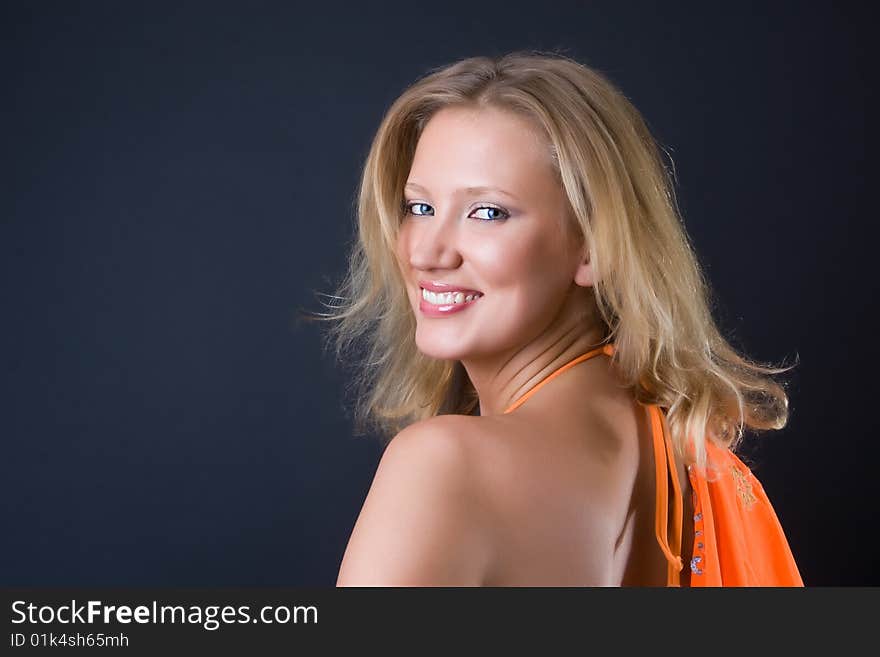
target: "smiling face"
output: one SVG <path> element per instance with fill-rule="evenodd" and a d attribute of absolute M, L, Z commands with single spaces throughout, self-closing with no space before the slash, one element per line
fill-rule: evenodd
<path fill-rule="evenodd" d="M 567 227 L 568 204 L 543 135 L 524 118 L 500 109 L 443 108 L 428 121 L 420 137 L 405 189 L 405 211 L 398 238 L 398 256 L 417 323 L 415 340 L 421 352 L 438 359 L 463 360 L 488 357 L 521 348 L 543 332 L 557 317 L 572 286 L 590 284 L 588 269 L 584 270 L 582 242 Z"/>

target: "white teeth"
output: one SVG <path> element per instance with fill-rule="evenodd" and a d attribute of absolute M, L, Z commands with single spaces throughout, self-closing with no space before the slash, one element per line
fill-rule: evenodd
<path fill-rule="evenodd" d="M 430 303 L 434 305 L 449 305 L 466 303 L 476 300 L 482 295 L 478 293 L 474 293 L 466 295 L 462 292 L 437 293 L 422 288 L 422 298 Z"/>

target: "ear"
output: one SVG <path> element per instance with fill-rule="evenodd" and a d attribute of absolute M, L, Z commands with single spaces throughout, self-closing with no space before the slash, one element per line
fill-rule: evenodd
<path fill-rule="evenodd" d="M 594 271 L 590 259 L 589 250 L 585 250 L 582 261 L 579 263 L 574 276 L 574 282 L 578 285 L 584 287 L 592 287 L 595 283 Z"/>

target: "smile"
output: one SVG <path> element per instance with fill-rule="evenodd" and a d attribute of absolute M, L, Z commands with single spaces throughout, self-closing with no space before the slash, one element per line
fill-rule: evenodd
<path fill-rule="evenodd" d="M 421 312 L 428 316 L 441 317 L 464 310 L 472 305 L 483 296 L 481 293 L 468 291 L 436 292 L 420 288 L 421 300 L 419 307 Z"/>
<path fill-rule="evenodd" d="M 467 293 L 461 291 L 440 293 L 421 288 L 422 298 L 426 301 L 433 305 L 443 305 L 460 304 L 473 301 L 483 295 L 477 292 Z"/>

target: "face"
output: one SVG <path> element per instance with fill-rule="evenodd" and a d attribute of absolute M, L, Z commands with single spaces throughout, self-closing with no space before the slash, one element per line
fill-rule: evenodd
<path fill-rule="evenodd" d="M 415 340 L 421 352 L 434 358 L 456 360 L 490 357 L 527 344 L 549 327 L 582 271 L 583 245 L 566 227 L 567 200 L 551 162 L 549 147 L 538 130 L 522 117 L 497 109 L 444 108 L 431 118 L 419 139 L 405 190 L 405 211 L 398 238 L 398 256 L 417 323 Z"/>

